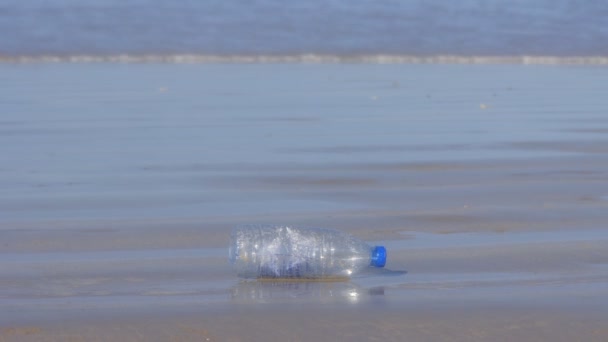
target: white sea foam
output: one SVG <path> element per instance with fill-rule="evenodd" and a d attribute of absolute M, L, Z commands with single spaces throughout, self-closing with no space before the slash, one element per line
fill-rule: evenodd
<path fill-rule="evenodd" d="M 474 56 L 442 55 L 426 56 L 381 54 L 359 55 L 302 54 L 298 55 L 229 55 L 195 54 L 173 54 L 167 55 L 155 54 L 141 55 L 117 54 L 115 55 L 51 55 L 29 56 L 0 56 L 0 63 L 154 63 L 187 64 L 238 63 L 292 63 L 313 64 L 336 63 L 389 64 L 510 64 L 533 65 L 608 65 L 608 56 Z"/>

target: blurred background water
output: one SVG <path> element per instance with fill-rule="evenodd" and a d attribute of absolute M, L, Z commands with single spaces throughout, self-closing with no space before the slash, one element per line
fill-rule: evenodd
<path fill-rule="evenodd" d="M 440 56 L 445 55 L 468 56 L 604 56 L 608 54 L 608 3 L 601 1 L 553 0 L 468 0 L 452 1 L 430 0 L 380 1 L 315 0 L 286 2 L 275 0 L 198 1 L 116 0 L 1 0 L 0 5 L 0 58 L 11 61 L 26 57 L 67 59 L 71 56 L 119 56 L 132 58 L 193 55 L 203 59 L 207 56 L 295 56 L 308 55 L 308 60 L 315 60 L 315 56 L 332 56 L 337 59 L 365 55 L 414 56 Z"/>

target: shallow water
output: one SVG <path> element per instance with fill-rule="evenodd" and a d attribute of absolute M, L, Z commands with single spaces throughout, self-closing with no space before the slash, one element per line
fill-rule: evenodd
<path fill-rule="evenodd" d="M 0 121 L 1 185 L 0 206 L 4 221 L 79 219 L 126 219 L 141 218 L 276 215 L 360 210 L 372 207 L 375 190 L 427 183 L 424 172 L 405 174 L 398 167 L 417 164 L 473 162 L 573 157 L 602 153 L 593 147 L 602 145 L 604 135 L 584 130 L 608 127 L 603 92 L 608 76 L 608 69 L 501 66 L 412 66 L 336 65 L 305 66 L 287 65 L 135 65 L 64 65 L 2 66 L 1 100 L 5 108 Z M 356 202 L 334 197 L 356 195 Z M 370 170 L 394 167 L 390 172 Z"/>
<path fill-rule="evenodd" d="M 569 230 L 535 231 L 522 232 L 494 233 L 467 232 L 450 234 L 436 234 L 420 232 L 403 232 L 403 234 L 409 238 L 405 240 L 391 241 L 384 242 L 387 246 L 411 249 L 423 248 L 456 248 L 469 247 L 492 246 L 519 245 L 523 244 L 546 243 L 571 242 L 608 240 L 608 231 L 601 229 L 590 230 L 573 229 Z"/>

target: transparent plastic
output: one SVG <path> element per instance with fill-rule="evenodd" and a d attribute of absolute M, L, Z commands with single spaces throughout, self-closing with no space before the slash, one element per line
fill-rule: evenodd
<path fill-rule="evenodd" d="M 335 230 L 316 228 L 303 228 L 291 226 L 271 225 L 245 225 L 238 226 L 232 231 L 229 252 L 229 258 L 240 278 L 346 278 L 370 266 L 383 267 L 385 262 L 386 252 L 383 246 L 372 247 L 348 234 Z"/>

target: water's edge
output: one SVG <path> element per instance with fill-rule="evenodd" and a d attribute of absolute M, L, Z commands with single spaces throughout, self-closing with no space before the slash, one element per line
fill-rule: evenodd
<path fill-rule="evenodd" d="M 511 55 L 431 55 L 427 56 L 392 54 L 372 54 L 352 55 L 330 54 L 316 54 L 312 53 L 292 55 L 288 54 L 254 55 L 240 54 L 236 55 L 204 54 L 120 54 L 98 55 L 54 55 L 50 54 L 42 55 L 0 55 L 0 63 L 15 63 L 19 64 L 36 63 L 157 63 L 180 64 L 252 63 L 269 64 L 279 63 L 328 64 L 350 63 L 357 64 L 502 64 L 537 65 L 608 65 L 608 56 L 599 55 L 593 56 Z"/>

